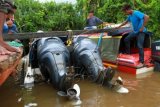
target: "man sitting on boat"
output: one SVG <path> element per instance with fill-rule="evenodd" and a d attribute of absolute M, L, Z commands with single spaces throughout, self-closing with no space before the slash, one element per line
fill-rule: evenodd
<path fill-rule="evenodd" d="M 8 32 L 9 34 L 16 33 L 18 32 L 17 27 L 14 20 L 14 14 L 16 11 L 16 6 L 14 5 L 12 10 L 8 13 L 6 18 L 6 22 L 8 26 Z"/>
<path fill-rule="evenodd" d="M 129 22 L 131 22 L 133 27 L 133 32 L 129 33 L 129 35 L 124 39 L 126 50 L 126 54 L 130 54 L 130 44 L 131 38 L 132 40 L 135 36 L 137 39 L 137 44 L 139 51 L 139 57 L 140 65 L 139 63 L 138 67 L 143 67 L 144 65 L 144 51 L 143 46 L 145 35 L 144 31 L 145 32 L 148 30 L 145 27 L 145 26 L 147 23 L 149 19 L 149 16 L 141 12 L 136 10 L 132 10 L 131 6 L 127 4 L 125 5 L 124 5 L 123 9 L 122 9 L 125 14 L 129 16 L 128 17 L 126 21 L 124 22 L 119 26 L 116 28 L 119 28 L 125 25 Z"/>
<path fill-rule="evenodd" d="M 19 48 L 15 48 L 10 46 L 6 43 L 5 42 L 3 39 L 2 35 L 2 31 L 4 24 L 5 18 L 5 14 L 7 14 L 9 9 L 12 9 L 12 5 L 13 7 L 12 2 L 11 0 L 0 0 L 0 55 L 3 54 L 10 54 L 10 52 L 20 52 L 20 49 Z"/>
<path fill-rule="evenodd" d="M 3 27 L 3 33 L 9 33 L 7 34 L 17 33 L 17 31 L 18 33 L 17 28 L 15 24 L 13 19 L 12 18 L 14 14 L 14 11 L 12 10 L 8 10 L 8 12 L 6 16 L 6 20 Z"/>
<path fill-rule="evenodd" d="M 85 30 L 88 29 L 97 29 L 97 25 L 102 24 L 104 22 L 102 20 L 95 16 L 94 15 L 94 11 L 91 10 L 89 13 L 89 14 L 86 21 L 87 26 L 84 28 Z"/>

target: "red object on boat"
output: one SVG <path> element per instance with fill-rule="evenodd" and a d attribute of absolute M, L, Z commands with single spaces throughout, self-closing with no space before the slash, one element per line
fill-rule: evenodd
<path fill-rule="evenodd" d="M 125 65 L 131 67 L 133 67 L 137 68 L 137 66 L 140 62 L 139 61 L 139 54 L 137 53 L 133 54 L 119 54 L 117 60 L 118 64 L 121 65 Z M 150 64 L 151 60 L 151 49 L 149 48 L 145 48 L 144 51 L 144 59 L 145 65 L 150 66 L 151 66 L 151 62 Z"/>
<path fill-rule="evenodd" d="M 144 51 L 144 56 L 145 66 L 140 68 L 139 68 L 136 66 L 140 63 L 139 60 L 139 54 L 136 52 L 139 50 L 134 49 L 131 51 L 135 54 L 119 54 L 117 58 L 117 62 L 115 63 L 111 63 L 114 65 L 116 65 L 117 70 L 123 72 L 133 74 L 140 74 L 146 72 L 147 72 L 153 69 L 153 65 L 151 61 L 151 49 L 149 48 L 145 48 Z M 104 62 L 104 65 L 111 64 L 110 62 Z M 135 52 L 137 53 L 134 53 Z"/>

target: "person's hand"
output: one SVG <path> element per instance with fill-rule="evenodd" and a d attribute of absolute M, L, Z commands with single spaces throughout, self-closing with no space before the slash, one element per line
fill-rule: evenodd
<path fill-rule="evenodd" d="M 143 32 L 144 28 L 142 28 L 144 27 L 140 28 L 139 32 Z"/>
<path fill-rule="evenodd" d="M 6 22 L 9 27 L 11 27 L 13 24 L 14 23 L 10 20 Z"/>

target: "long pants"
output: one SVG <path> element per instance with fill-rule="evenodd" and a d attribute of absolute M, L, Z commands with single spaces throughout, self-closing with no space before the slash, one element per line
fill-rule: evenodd
<path fill-rule="evenodd" d="M 139 50 L 139 61 L 142 63 L 144 63 L 144 51 L 143 47 L 145 35 L 145 33 L 143 32 L 136 33 L 132 32 L 124 39 L 126 49 L 126 53 L 129 54 L 130 54 L 130 44 L 131 38 L 132 40 L 135 36 L 137 40 L 137 46 Z"/>

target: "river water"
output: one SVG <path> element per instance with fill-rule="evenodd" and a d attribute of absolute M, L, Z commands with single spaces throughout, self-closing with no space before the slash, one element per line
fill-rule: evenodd
<path fill-rule="evenodd" d="M 51 85 L 52 84 L 41 83 L 35 84 L 35 85 L 32 90 L 28 90 L 22 87 L 23 86 L 16 85 L 14 84 L 14 80 L 12 78 L 8 79 L 4 85 L 0 87 L 0 107 L 29 107 L 27 104 L 33 105 L 31 107 L 160 107 L 160 72 L 150 72 L 140 75 L 136 76 L 134 75 L 126 74 L 119 72 L 117 72 L 115 77 L 116 79 L 119 75 L 123 78 L 125 87 L 126 87 L 131 91 L 127 94 L 120 94 L 114 91 L 102 86 L 92 82 L 85 80 L 81 81 L 78 83 L 81 89 L 81 94 L 80 96 L 81 100 L 81 104 L 75 105 L 75 103 L 69 100 L 65 97 L 61 97 L 57 95 L 57 90 L 54 89 Z"/>

